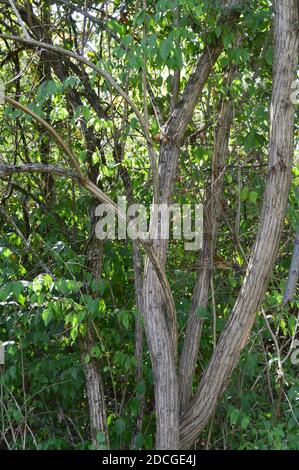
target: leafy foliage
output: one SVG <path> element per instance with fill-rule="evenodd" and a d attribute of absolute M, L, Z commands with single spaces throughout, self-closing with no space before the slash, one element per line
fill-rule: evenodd
<path fill-rule="evenodd" d="M 105 241 L 103 248 L 103 267 L 100 279 L 95 276 L 89 264 L 88 251 L 93 227 L 90 215 L 95 202 L 89 194 L 69 179 L 42 174 L 21 174 L 1 180 L 0 192 L 2 202 L 0 244 L 0 339 L 15 341 L 6 349 L 6 367 L 0 370 L 1 391 L 0 448 L 92 449 L 83 365 L 95 361 L 100 365 L 104 382 L 111 449 L 138 448 L 153 449 L 155 440 L 155 419 L 153 377 L 147 345 L 143 345 L 142 379 L 136 381 L 135 326 L 137 315 L 131 243 L 124 241 Z M 216 330 L 217 338 L 223 329 L 243 280 L 246 264 L 257 230 L 267 171 L 267 154 L 273 54 L 271 25 L 272 11 L 268 1 L 252 1 L 242 8 L 242 28 L 218 23 L 222 1 L 169 0 L 149 1 L 146 10 L 137 2 L 95 2 L 90 7 L 90 14 L 103 20 L 106 27 L 75 12 L 77 7 L 83 9 L 85 1 L 72 2 L 73 6 L 39 0 L 34 3 L 35 24 L 30 31 L 39 31 L 43 23 L 50 25 L 42 37 L 69 50 L 75 50 L 110 73 L 142 110 L 143 106 L 142 70 L 146 68 L 153 100 L 148 99 L 150 133 L 158 152 L 160 131 L 153 106 L 160 109 L 163 123 L 169 114 L 174 72 L 180 69 L 182 90 L 204 45 L 221 39 L 224 48 L 206 85 L 183 144 L 179 172 L 175 185 L 174 200 L 179 203 L 204 202 L 207 176 L 210 172 L 218 110 L 222 99 L 232 99 L 234 116 L 223 194 L 222 216 L 217 237 L 217 256 L 213 273 L 215 301 L 197 310 L 197 315 L 205 320 L 194 388 L 213 351 L 213 308 L 217 313 Z M 134 200 L 149 205 L 152 199 L 151 180 L 146 142 L 136 116 L 106 80 L 72 61 L 61 60 L 61 67 L 43 51 L 37 53 L 1 39 L 1 79 L 6 85 L 6 92 L 47 120 L 71 147 L 85 171 L 114 199 L 125 191 L 122 176 L 125 167 L 130 176 Z M 198 447 L 234 449 L 299 449 L 298 365 L 292 364 L 288 356 L 292 340 L 297 335 L 299 299 L 282 308 L 281 303 L 291 255 L 293 234 L 298 220 L 298 198 L 299 164 L 297 159 L 279 255 L 263 307 L 276 337 L 284 361 L 282 377 L 277 368 L 277 350 L 263 316 L 259 314 L 250 342 L 219 405 L 213 422 L 200 437 Z M 64 156 L 45 131 L 30 117 L 6 104 L 0 107 L 0 132 L 1 164 L 45 163 L 67 168 Z M 185 252 L 182 241 L 171 240 L 167 269 L 178 312 L 178 321 L 182 337 L 191 305 L 191 298 L 198 265 L 198 253 Z M 6 2 L 1 2 L 1 32 L 20 31 Z M 95 343 L 82 360 L 80 341 L 86 340 L 88 327 L 94 331 Z M 228 91 L 223 77 L 232 66 L 237 67 L 237 75 Z M 99 431 L 97 437 L 100 449 L 106 448 L 105 435 Z M 180 12 L 180 24 L 175 26 L 173 12 L 178 7 Z M 142 428 L 136 432 L 136 423 L 142 409 Z"/>

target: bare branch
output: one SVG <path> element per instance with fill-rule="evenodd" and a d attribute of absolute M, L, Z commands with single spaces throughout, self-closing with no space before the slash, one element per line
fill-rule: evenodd
<path fill-rule="evenodd" d="M 81 186 L 85 188 L 98 199 L 105 204 L 125 223 L 127 223 L 127 218 L 125 213 L 120 209 L 116 203 L 112 200 L 99 188 L 83 174 L 78 161 L 72 152 L 62 139 L 52 127 L 52 126 L 35 113 L 11 98 L 5 97 L 5 101 L 11 104 L 31 116 L 48 130 L 58 145 L 66 154 L 71 162 L 75 167 L 77 171 L 77 177 Z M 156 253 L 150 240 L 145 240 L 143 234 L 136 230 L 134 230 L 134 234 L 144 249 L 150 260 L 153 266 L 160 283 L 162 291 L 164 296 L 167 309 L 167 313 L 172 322 L 176 319 L 176 309 L 171 289 L 164 269 Z"/>
<path fill-rule="evenodd" d="M 91 21 L 99 25 L 103 30 L 107 32 L 107 34 L 117 42 L 120 43 L 121 39 L 109 28 L 103 20 L 94 16 L 90 14 L 85 10 L 84 10 L 78 6 L 64 0 L 56 0 L 59 1 L 57 2 L 69 7 L 72 10 L 78 12 Z"/>
<path fill-rule="evenodd" d="M 158 161 L 153 144 L 148 142 L 147 145 L 150 162 L 153 179 L 154 197 L 154 201 L 158 201 L 159 187 Z M 143 109 L 145 124 L 148 130 L 149 128 L 148 110 L 147 99 L 147 68 L 146 57 L 143 53 L 143 61 L 144 63 L 142 69 L 142 80 L 143 102 Z M 146 24 L 144 21 L 143 30 L 143 38 L 146 38 L 147 32 Z M 145 12 L 147 9 L 147 1 L 143 0 L 143 8 Z"/>
<path fill-rule="evenodd" d="M 24 112 L 32 117 L 44 127 L 47 129 L 57 143 L 59 147 L 63 150 L 66 155 L 68 156 L 70 164 L 73 165 L 77 172 L 79 178 L 84 179 L 85 177 L 82 171 L 79 163 L 77 159 L 69 148 L 64 142 L 63 140 L 50 124 L 38 115 L 32 111 L 28 108 L 24 106 L 19 102 L 10 97 L 4 96 L 5 101 L 10 104 Z"/>
<path fill-rule="evenodd" d="M 37 164 L 15 165 L 6 165 L 0 164 L 0 179 L 6 178 L 14 174 L 31 173 L 48 173 L 55 174 L 59 176 L 71 178 L 77 180 L 81 179 L 76 172 L 59 167 L 52 165 L 48 165 L 36 163 Z"/>
<path fill-rule="evenodd" d="M 36 260 L 38 260 L 38 263 L 45 272 L 49 274 L 54 278 L 56 278 L 55 277 L 50 269 L 43 262 L 40 258 L 40 255 L 34 251 L 27 239 L 23 233 L 10 215 L 3 206 L 0 206 L 0 212 L 7 220 L 14 229 L 21 239 L 26 249 L 33 255 Z"/>
<path fill-rule="evenodd" d="M 27 39 L 30 39 L 30 36 L 22 19 L 17 8 L 16 7 L 13 1 L 14 0 L 8 0 L 15 14 L 22 29 L 24 34 Z"/>
<path fill-rule="evenodd" d="M 230 131 L 233 120 L 233 114 L 232 103 L 226 96 L 222 101 L 220 106 L 218 122 L 215 130 L 214 141 L 214 148 L 211 172 L 211 179 L 206 182 L 206 199 L 204 203 L 204 227 L 205 235 L 202 250 L 199 257 L 199 265 L 202 266 L 198 274 L 193 293 L 191 310 L 188 317 L 180 364 L 179 378 L 180 382 L 180 400 L 181 410 L 184 410 L 190 400 L 192 389 L 192 383 L 197 361 L 200 341 L 204 319 L 197 314 L 198 308 L 206 308 L 209 300 L 210 287 L 212 282 L 213 256 L 215 250 L 217 226 L 221 207 L 221 199 L 223 195 L 223 184 L 225 172 L 225 165 L 228 157 L 229 151 L 228 147 L 229 143 Z M 230 87 L 237 71 L 232 67 L 226 79 L 225 86 Z"/>
<path fill-rule="evenodd" d="M 179 96 L 180 82 L 180 70 L 179 68 L 174 71 L 174 74 L 172 80 L 172 90 L 170 106 L 170 112 L 171 114 L 174 110 L 177 104 Z M 174 27 L 177 28 L 180 26 L 180 9 L 178 5 L 177 5 L 174 11 Z M 176 47 L 180 47 L 177 41 L 176 43 Z"/>
<path fill-rule="evenodd" d="M 92 69 L 108 81 L 111 85 L 126 101 L 134 112 L 140 123 L 143 132 L 146 139 L 149 143 L 153 143 L 151 137 L 143 116 L 135 105 L 131 99 L 127 94 L 108 72 L 97 66 L 90 61 L 81 56 L 63 48 L 46 43 L 30 39 L 12 35 L 0 34 L 1 39 L 9 40 L 23 43 L 32 46 L 39 47 L 43 49 L 49 50 L 72 58 L 84 64 Z"/>

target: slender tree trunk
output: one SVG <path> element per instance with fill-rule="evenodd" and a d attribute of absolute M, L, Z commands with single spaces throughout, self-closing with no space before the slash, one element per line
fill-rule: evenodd
<path fill-rule="evenodd" d="M 179 442 L 178 428 L 179 420 L 178 387 L 178 383 L 176 369 L 176 363 L 172 339 L 163 309 L 163 299 L 159 282 L 155 273 L 148 260 L 145 267 L 144 286 L 144 302 L 145 330 L 150 351 L 153 370 L 155 391 L 156 414 L 157 424 L 156 449 L 177 449 Z"/>
<path fill-rule="evenodd" d="M 145 263 L 144 286 L 144 312 L 145 330 L 150 351 L 153 370 L 154 380 L 157 427 L 156 442 L 156 449 L 177 449 L 179 442 L 179 434 L 178 430 L 179 420 L 178 386 L 176 366 L 176 324 L 170 323 L 170 319 L 166 317 L 165 312 L 164 298 L 161 289 L 160 283 L 153 267 L 148 258 Z M 160 180 L 163 184 L 160 195 L 159 203 L 169 203 L 172 192 L 172 185 L 175 175 L 179 153 L 178 148 L 171 144 L 162 145 L 160 153 L 160 171 L 166 171 Z M 154 244 L 155 250 L 160 259 L 163 267 L 165 266 L 167 249 L 168 244 L 167 240 L 155 240 Z M 155 226 L 150 229 L 156 232 L 158 223 L 154 222 Z"/>
<path fill-rule="evenodd" d="M 299 273 L 299 223 L 298 225 L 294 244 L 294 248 L 292 258 L 291 265 L 289 270 L 289 274 L 287 283 L 284 296 L 283 303 L 287 303 L 287 302 L 292 300 L 294 296 L 298 279 Z"/>
<path fill-rule="evenodd" d="M 230 130 L 233 116 L 232 107 L 230 100 L 226 98 L 222 103 L 220 107 L 219 118 L 215 133 L 214 151 L 212 165 L 212 174 L 206 189 L 207 196 L 203 211 L 204 217 L 204 230 L 203 245 L 199 260 L 200 269 L 193 292 L 192 305 L 187 324 L 180 365 L 180 407 L 181 413 L 185 409 L 191 397 L 192 391 L 192 383 L 198 356 L 199 346 L 204 319 L 198 315 L 198 309 L 207 307 L 210 290 L 210 285 L 213 266 L 213 256 L 216 237 L 217 223 L 219 216 L 221 204 L 223 182 L 226 162 L 228 154 L 228 146 Z M 227 78 L 226 83 L 227 88 L 231 85 L 235 72 L 231 70 Z"/>
<path fill-rule="evenodd" d="M 105 397 L 103 380 L 100 368 L 100 364 L 99 360 L 91 357 L 91 351 L 95 344 L 94 335 L 92 327 L 93 326 L 87 325 L 86 335 L 82 338 L 80 338 L 80 348 L 85 377 L 85 383 L 88 401 L 90 426 L 92 443 L 95 449 L 99 449 L 98 433 L 102 433 L 105 438 L 105 444 L 109 449 L 109 438 L 107 424 L 107 418 Z M 87 364 L 86 362 L 86 357 L 91 358 Z"/>
<path fill-rule="evenodd" d="M 136 370 L 136 385 L 142 380 L 143 350 L 143 342 L 144 336 L 142 322 L 143 308 L 144 310 L 143 299 L 143 266 L 141 249 L 137 240 L 132 240 L 133 261 L 134 275 L 134 283 L 137 312 L 135 320 L 135 348 Z M 119 139 L 119 135 L 116 131 L 114 139 L 114 148 L 113 155 L 119 169 L 119 173 L 124 185 L 125 193 L 129 205 L 134 204 L 133 189 L 129 173 L 127 169 L 123 164 L 125 142 L 120 143 Z M 138 415 L 136 419 L 136 426 L 132 441 L 132 445 L 134 445 L 135 436 L 142 431 L 142 427 L 144 412 L 144 405 L 145 397 L 140 397 L 140 407 Z M 124 125 L 127 118 L 127 106 L 125 105 L 123 120 Z"/>
<path fill-rule="evenodd" d="M 143 361 L 143 340 L 144 338 L 142 321 L 143 303 L 143 291 L 142 260 L 140 248 L 137 242 L 134 240 L 132 241 L 133 253 L 134 277 L 135 291 L 137 310 L 135 321 L 135 348 L 136 370 L 136 385 L 143 379 L 142 369 Z M 145 397 L 143 395 L 140 399 L 140 407 L 136 422 L 135 435 L 142 431 L 143 418 L 144 414 Z"/>
<path fill-rule="evenodd" d="M 105 443 L 109 448 L 109 437 L 107 423 L 107 414 L 103 379 L 101 371 L 101 363 L 100 359 L 92 357 L 92 350 L 96 343 L 95 338 L 95 333 L 91 322 L 87 320 L 86 331 L 86 335 L 80 338 L 81 359 L 83 364 L 86 382 L 86 388 L 88 400 L 92 444 L 95 449 L 99 449 L 99 442 L 96 435 L 100 432 L 105 435 Z M 87 249 L 87 265 L 92 275 L 94 280 L 100 280 L 102 272 L 103 260 L 103 241 L 98 239 L 95 234 L 95 225 L 96 221 L 94 213 L 97 201 L 93 200 L 91 210 L 91 235 Z M 86 363 L 86 357 L 91 359 Z M 97 296 L 93 292 L 92 296 Z"/>
<path fill-rule="evenodd" d="M 277 254 L 287 203 L 292 171 L 292 165 L 294 150 L 294 106 L 291 102 L 292 84 L 296 78 L 298 61 L 298 0 L 288 0 L 284 2 L 275 0 L 275 49 L 273 86 L 271 108 L 271 121 L 269 155 L 269 172 L 264 197 L 260 225 L 256 241 L 243 285 L 231 315 L 224 330 L 221 335 L 208 367 L 202 379 L 197 392 L 191 401 L 190 406 L 182 417 L 180 429 L 180 448 L 186 448 L 193 444 L 198 435 L 208 422 L 215 410 L 220 396 L 224 389 L 247 341 L 254 323 L 256 313 L 260 306 L 266 291 L 271 273 Z"/>
<path fill-rule="evenodd" d="M 150 351 L 154 377 L 156 414 L 157 422 L 156 449 L 177 449 L 179 444 L 179 434 L 178 430 L 179 414 L 178 378 L 176 358 L 177 346 L 177 326 L 174 319 L 167 319 L 164 313 L 164 305 L 160 285 L 152 265 L 148 260 L 145 265 L 144 286 L 144 310 L 145 330 Z M 207 47 L 199 58 L 194 71 L 190 77 L 181 97 L 163 129 L 162 140 L 159 157 L 159 203 L 171 203 L 173 191 L 173 184 L 176 174 L 180 150 L 187 126 L 192 118 L 195 107 L 213 67 L 223 48 L 222 40 L 218 39 L 213 45 Z M 223 12 L 220 21 L 226 23 L 238 21 L 240 14 L 238 10 L 243 0 L 230 0 L 228 7 Z M 164 240 L 157 240 L 154 247 L 164 267 L 166 262 L 168 242 Z"/>

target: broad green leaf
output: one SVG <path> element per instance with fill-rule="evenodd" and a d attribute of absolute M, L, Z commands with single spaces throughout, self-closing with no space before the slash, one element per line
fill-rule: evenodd
<path fill-rule="evenodd" d="M 159 49 L 161 57 L 165 62 L 168 57 L 172 46 L 172 43 L 168 38 L 161 41 Z"/>
<path fill-rule="evenodd" d="M 48 308 L 43 311 L 42 315 L 43 321 L 44 319 L 45 326 L 49 326 L 48 325 L 51 321 L 53 318 L 53 313 L 52 309 Z"/>

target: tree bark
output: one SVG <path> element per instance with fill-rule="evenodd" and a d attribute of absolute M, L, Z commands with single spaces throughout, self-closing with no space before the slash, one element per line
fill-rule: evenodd
<path fill-rule="evenodd" d="M 156 449 L 177 449 L 179 445 L 179 413 L 178 380 L 176 359 L 177 343 L 177 331 L 176 319 L 165 318 L 164 311 L 164 302 L 159 281 L 152 265 L 148 260 L 145 265 L 144 286 L 144 312 L 145 328 L 153 369 L 155 389 L 155 399 L 157 422 Z M 162 142 L 159 157 L 159 203 L 171 203 L 173 191 L 173 184 L 176 174 L 180 150 L 184 135 L 204 86 L 223 47 L 222 40 L 218 38 L 213 45 L 206 47 L 199 59 L 194 71 L 190 77 L 181 97 L 162 131 Z M 220 22 L 236 22 L 240 15 L 238 10 L 242 1 L 231 0 L 220 18 Z M 161 263 L 165 268 L 168 244 L 166 240 L 157 240 L 154 246 Z"/>
<path fill-rule="evenodd" d="M 299 273 L 299 225 L 298 225 L 294 244 L 294 248 L 292 258 L 288 279 L 283 300 L 283 303 L 287 303 L 287 302 L 292 300 L 294 296 L 298 279 Z"/>
<path fill-rule="evenodd" d="M 89 361 L 86 364 L 86 357 L 90 357 L 91 351 L 95 343 L 92 326 L 88 324 L 86 334 L 83 338 L 80 338 L 80 344 L 81 358 L 84 370 L 85 378 L 85 383 L 88 401 L 91 438 L 94 449 L 99 449 L 99 441 L 97 436 L 100 431 L 105 437 L 105 444 L 109 449 L 109 439 L 107 423 L 107 417 L 105 396 L 103 379 L 101 373 L 99 360 L 91 357 Z"/>
<path fill-rule="evenodd" d="M 199 316 L 197 311 L 199 307 L 207 308 L 213 264 L 213 255 L 215 247 L 217 224 L 220 212 L 223 182 L 226 162 L 228 154 L 229 135 L 233 117 L 232 105 L 230 100 L 227 98 L 221 103 L 217 127 L 215 133 L 214 151 L 212 165 L 212 173 L 211 178 L 207 185 L 206 192 L 207 195 L 203 210 L 204 218 L 204 230 L 203 245 L 199 260 L 200 269 L 194 289 L 192 300 L 192 305 L 187 324 L 180 364 L 179 380 L 180 388 L 180 407 L 181 413 L 185 409 L 191 397 L 192 391 L 192 383 L 198 356 L 199 346 L 204 319 Z M 233 71 L 230 71 L 226 81 L 227 88 L 231 85 L 234 75 Z"/>
<path fill-rule="evenodd" d="M 292 171 L 292 165 L 294 150 L 294 107 L 291 102 L 292 84 L 296 78 L 298 61 L 298 0 L 288 0 L 284 2 L 275 0 L 275 49 L 273 86 L 270 118 L 271 122 L 269 154 L 269 169 L 263 203 L 260 225 L 252 255 L 248 267 L 243 286 L 238 297 L 231 315 L 221 336 L 197 391 L 181 420 L 180 431 L 180 448 L 190 447 L 195 441 L 198 435 L 208 422 L 215 410 L 218 400 L 226 385 L 250 334 L 255 319 L 256 313 L 260 306 L 266 291 L 271 273 L 277 254 L 287 203 Z"/>

